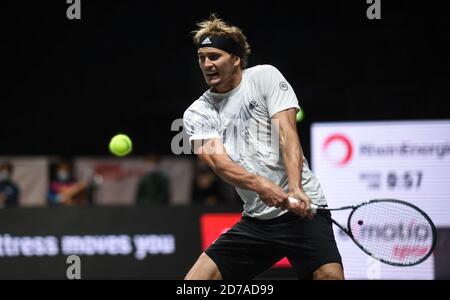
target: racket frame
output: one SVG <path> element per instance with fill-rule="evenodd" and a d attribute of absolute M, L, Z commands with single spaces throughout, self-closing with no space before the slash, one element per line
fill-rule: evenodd
<path fill-rule="evenodd" d="M 322 207 L 312 204 L 311 205 L 311 209 L 314 213 L 318 210 L 335 211 L 352 209 L 352 210 L 347 218 L 347 228 L 346 228 L 331 217 L 332 222 L 348 235 L 359 248 L 372 257 L 386 264 L 396 266 L 413 266 L 419 264 L 427 259 L 433 252 L 436 246 L 437 242 L 437 234 L 436 229 L 434 224 L 430 218 L 426 213 L 416 206 L 408 202 L 396 199 L 375 199 L 367 201 L 354 205 L 346 206 L 335 208 Z M 369 251 L 362 246 L 354 237 L 351 231 L 350 223 L 353 214 L 356 210 L 362 206 L 378 202 L 383 202 L 398 203 L 409 206 L 419 212 L 429 223 L 432 229 L 432 244 L 431 248 L 425 256 L 416 262 L 407 264 L 397 263 L 391 262 L 381 258 L 375 256 Z"/>

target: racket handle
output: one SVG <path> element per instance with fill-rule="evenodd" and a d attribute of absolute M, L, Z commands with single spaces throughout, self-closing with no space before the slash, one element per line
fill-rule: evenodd
<path fill-rule="evenodd" d="M 318 206 L 312 203 L 311 202 L 310 208 L 311 206 L 311 211 L 314 215 L 317 212 Z M 294 203 L 298 201 L 298 200 L 292 197 L 289 197 L 288 199 L 290 203 Z"/>
<path fill-rule="evenodd" d="M 298 201 L 298 200 L 292 197 L 288 197 L 288 200 L 290 204 L 293 204 Z"/>

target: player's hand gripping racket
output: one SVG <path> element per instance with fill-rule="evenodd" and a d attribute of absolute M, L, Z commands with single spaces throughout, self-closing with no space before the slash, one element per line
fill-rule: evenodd
<path fill-rule="evenodd" d="M 436 244 L 436 230 L 433 223 L 427 214 L 417 207 L 407 202 L 393 199 L 384 199 L 380 200 L 374 200 L 351 206 L 347 206 L 336 208 L 319 207 L 311 203 L 311 209 L 314 214 L 319 210 L 326 210 L 330 211 L 343 210 L 351 210 L 348 218 L 346 227 L 338 223 L 333 218 L 332 221 L 350 237 L 356 244 L 360 248 L 369 255 L 382 262 L 390 265 L 399 266 L 410 266 L 418 264 L 422 262 L 430 256 L 434 249 Z M 298 201 L 290 197 L 289 201 Z"/>

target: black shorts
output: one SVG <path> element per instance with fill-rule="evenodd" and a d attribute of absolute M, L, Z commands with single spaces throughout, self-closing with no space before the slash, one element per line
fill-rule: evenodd
<path fill-rule="evenodd" d="M 329 263 L 342 263 L 340 254 L 337 248 L 333 232 L 330 212 L 321 211 L 316 214 L 312 220 L 302 218 L 289 212 L 279 217 L 269 220 L 261 220 L 245 216 L 229 230 L 218 238 L 205 252 L 216 264 L 224 279 L 252 279 L 286 256 L 300 279 L 312 279 L 313 272 L 323 265 Z"/>

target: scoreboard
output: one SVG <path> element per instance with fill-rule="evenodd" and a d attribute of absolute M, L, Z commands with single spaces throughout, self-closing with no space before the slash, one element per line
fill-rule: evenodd
<path fill-rule="evenodd" d="M 315 123 L 311 128 L 311 162 L 313 171 L 320 181 L 330 207 L 337 207 L 354 204 L 373 199 L 400 199 L 416 205 L 428 214 L 438 229 L 438 241 L 450 238 L 450 120 L 441 120 L 437 121 L 394 121 Z M 346 279 L 441 279 L 449 274 L 450 266 L 446 263 L 450 260 L 446 251 L 439 251 L 439 246 L 433 255 L 419 265 L 410 267 L 397 267 L 386 265 L 371 258 L 364 253 L 342 232 L 335 226 L 336 239 L 343 258 Z M 347 218 L 348 212 L 333 212 L 333 217 L 344 224 Z"/>

